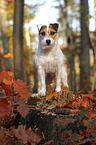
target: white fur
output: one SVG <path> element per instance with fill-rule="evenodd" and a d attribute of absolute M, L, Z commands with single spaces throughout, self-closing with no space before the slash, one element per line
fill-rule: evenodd
<path fill-rule="evenodd" d="M 63 85 L 68 87 L 67 80 L 67 75 L 65 67 L 64 68 L 65 57 L 62 52 L 58 44 L 57 36 L 55 39 L 53 39 L 48 35 L 46 35 L 43 40 L 42 40 L 40 36 L 39 35 L 39 40 L 38 49 L 35 55 L 35 60 L 36 66 L 38 70 L 38 72 L 40 79 L 41 85 L 41 89 L 39 93 L 41 96 L 45 96 L 46 95 L 46 91 L 45 76 L 47 72 L 55 72 L 56 76 L 56 90 L 57 92 L 61 91 L 61 81 Z M 50 45 L 46 45 L 46 39 L 50 39 L 51 40 L 51 44 Z"/>

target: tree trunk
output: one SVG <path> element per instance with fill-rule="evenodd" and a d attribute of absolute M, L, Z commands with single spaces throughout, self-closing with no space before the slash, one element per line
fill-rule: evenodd
<path fill-rule="evenodd" d="M 70 70 L 69 79 L 70 90 L 73 91 L 74 91 L 75 94 L 76 92 L 76 78 L 75 65 L 74 60 L 75 56 L 74 51 L 75 45 L 74 40 L 75 42 L 74 36 L 69 24 L 70 22 L 69 23 L 68 9 L 68 0 L 64 0 L 65 4 L 65 8 L 66 22 L 66 32 L 67 40 L 69 40 L 68 43 L 68 48 L 70 56 L 69 61 Z"/>
<path fill-rule="evenodd" d="M 6 28 L 7 27 L 6 24 L 7 19 L 6 16 L 5 7 L 4 9 L 5 5 L 5 0 L 1 0 L 0 3 L 0 23 L 1 31 L 2 43 L 4 50 L 4 55 L 8 53 L 9 52 L 10 52 L 8 41 L 8 36 Z M 11 70 L 12 64 L 12 62 L 10 58 L 4 58 L 4 66 L 6 70 Z"/>
<path fill-rule="evenodd" d="M 95 18 L 95 32 L 96 30 L 96 0 L 94 0 L 94 6 Z"/>
<path fill-rule="evenodd" d="M 89 42 L 88 27 L 88 0 L 80 0 L 81 4 L 81 45 L 80 60 L 80 88 L 81 90 L 85 90 L 90 88 L 90 64 L 89 49 L 90 49 Z"/>
<path fill-rule="evenodd" d="M 15 78 L 18 79 L 24 80 L 24 55 L 23 40 L 23 27 L 24 11 L 24 0 L 15 0 L 14 3 L 14 18 L 13 33 L 13 46 L 14 62 L 14 70 Z"/>

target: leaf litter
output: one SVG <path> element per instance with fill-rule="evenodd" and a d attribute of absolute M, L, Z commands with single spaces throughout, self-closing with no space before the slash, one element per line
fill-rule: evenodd
<path fill-rule="evenodd" d="M 20 125 L 19 125 L 17 129 L 15 125 L 15 127 L 11 127 L 8 129 L 5 128 L 9 125 L 10 126 L 15 123 L 14 122 L 15 119 L 18 114 L 25 118 L 28 113 L 29 113 L 30 109 L 31 107 L 31 109 L 35 107 L 35 109 L 44 111 L 48 114 L 50 114 L 50 111 L 53 116 L 56 112 L 60 114 L 66 115 L 66 118 L 62 120 L 60 118 L 59 121 L 65 126 L 69 126 L 70 130 L 68 131 L 66 127 L 66 132 L 64 132 L 64 136 L 66 145 L 75 144 L 78 142 L 78 144 L 85 144 L 90 143 L 91 145 L 95 145 L 96 141 L 96 91 L 88 91 L 90 90 L 85 91 L 81 91 L 74 95 L 72 91 L 69 91 L 67 87 L 62 87 L 62 88 L 61 92 L 57 93 L 52 86 L 51 84 L 49 87 L 49 93 L 46 94 L 46 99 L 45 97 L 44 101 L 42 95 L 41 97 L 37 95 L 33 97 L 30 97 L 31 95 L 27 88 L 28 87 L 26 83 L 18 79 L 17 81 L 12 78 L 13 74 L 13 73 L 3 70 L 0 74 L 0 92 L 2 95 L 0 99 L 0 128 L 0 145 L 3 142 L 8 145 L 13 143 L 17 144 L 20 142 L 27 145 L 28 142 L 34 145 L 38 144 L 44 137 L 43 133 L 39 134 L 36 131 L 34 132 L 29 129 L 26 130 L 24 126 Z M 74 126 L 74 124 L 78 124 L 75 127 L 79 128 L 79 134 L 75 132 L 76 133 L 72 133 L 72 127 L 69 125 Z M 86 128 L 80 131 L 80 126 L 82 123 L 85 127 Z M 49 140 L 49 141 L 44 144 L 53 144 L 52 140 Z M 32 103 L 31 105 L 27 104 L 27 100 L 28 101 Z M 58 120 L 54 120 L 56 121 L 54 122 L 58 124 Z M 52 109 L 56 110 L 52 112 Z M 75 139 L 71 142 L 69 142 L 73 139 Z M 13 108 L 15 105 L 16 109 Z M 35 105 L 32 104 L 34 104 L 35 101 Z"/>

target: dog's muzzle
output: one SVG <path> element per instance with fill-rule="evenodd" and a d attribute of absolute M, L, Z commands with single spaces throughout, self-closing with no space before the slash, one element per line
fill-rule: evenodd
<path fill-rule="evenodd" d="M 51 37 L 50 39 L 47 35 L 45 38 L 41 40 L 41 43 L 42 49 L 50 49 L 54 46 L 55 42 Z"/>

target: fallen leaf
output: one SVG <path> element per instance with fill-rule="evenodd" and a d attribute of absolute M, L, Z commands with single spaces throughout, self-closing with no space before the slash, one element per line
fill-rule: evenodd
<path fill-rule="evenodd" d="M 12 108 L 8 106 L 10 105 L 6 99 L 0 98 L 0 116 L 7 114 L 11 112 Z"/>
<path fill-rule="evenodd" d="M 12 90 L 11 89 L 11 85 L 8 85 L 4 83 L 1 83 L 1 86 L 4 90 L 6 94 L 6 95 L 11 96 L 13 96 L 14 95 Z"/>
<path fill-rule="evenodd" d="M 79 144 L 84 145 L 86 143 L 86 145 L 87 145 L 87 143 L 91 143 L 92 141 L 96 141 L 96 139 L 94 139 L 90 138 L 92 139 L 88 138 L 87 139 L 83 139 L 85 140 L 79 142 Z"/>
<path fill-rule="evenodd" d="M 44 135 L 41 133 L 42 134 L 37 134 L 37 132 L 34 132 L 30 129 L 32 128 L 30 128 L 26 130 L 24 128 L 21 124 L 20 126 L 19 124 L 18 129 L 13 129 L 14 135 L 18 138 L 16 139 L 22 140 L 23 144 L 27 144 L 28 142 L 32 145 L 36 145 L 37 144 L 43 139 Z"/>
<path fill-rule="evenodd" d="M 53 145 L 53 140 L 51 140 L 47 142 L 42 145 Z"/>
<path fill-rule="evenodd" d="M 64 91 L 68 90 L 68 87 L 64 86 L 62 87 L 62 91 Z"/>
<path fill-rule="evenodd" d="M 74 105 L 73 107 L 72 102 L 67 102 L 66 104 L 62 105 L 62 108 L 70 108 L 74 109 Z"/>
<path fill-rule="evenodd" d="M 11 80 L 3 79 L 3 83 L 7 85 L 10 85 L 11 86 L 13 82 L 13 80 Z"/>
<path fill-rule="evenodd" d="M 31 96 L 31 92 L 28 91 L 26 82 L 23 82 L 22 80 L 16 79 L 18 80 L 13 82 L 14 92 L 15 90 L 18 94 L 19 92 L 19 95 L 23 98 L 27 98 Z"/>
<path fill-rule="evenodd" d="M 10 75 L 8 76 L 14 76 L 14 73 L 11 71 L 6 72 Z"/>
<path fill-rule="evenodd" d="M 39 134 L 36 132 L 31 131 L 31 128 L 27 129 L 26 133 L 28 134 L 29 140 L 28 138 L 29 142 L 31 142 L 37 144 L 41 141 L 42 137 L 44 137 L 42 133 L 40 134 Z"/>
<path fill-rule="evenodd" d="M 81 132 L 80 134 L 81 136 L 85 136 L 87 133 L 86 129 L 85 131 Z"/>
<path fill-rule="evenodd" d="M 19 129 L 13 129 L 14 135 L 18 138 L 16 139 L 22 140 L 23 144 L 27 144 L 28 140 L 28 136 L 25 132 L 25 130 L 24 130 L 22 125 L 21 125 L 17 128 Z"/>
<path fill-rule="evenodd" d="M 9 73 L 4 70 L 0 72 L 0 79 L 6 79 L 11 80 L 11 78 L 9 74 Z"/>
<path fill-rule="evenodd" d="M 21 114 L 21 116 L 25 118 L 27 114 L 28 114 L 30 109 L 28 105 L 22 104 L 21 104 L 17 107 L 17 111 Z"/>
<path fill-rule="evenodd" d="M 53 85 L 49 85 L 49 94 L 53 93 L 54 91 L 53 87 L 51 86 Z"/>
<path fill-rule="evenodd" d="M 96 128 L 92 128 L 91 133 L 92 136 L 96 138 Z"/>
<path fill-rule="evenodd" d="M 58 97 L 58 93 L 56 91 L 52 93 L 51 91 L 51 93 L 46 95 L 46 101 L 49 100 L 54 96 L 57 98 Z"/>
<path fill-rule="evenodd" d="M 28 100 L 28 101 L 35 102 L 41 102 L 41 99 L 39 98 L 33 97 L 29 99 Z"/>
<path fill-rule="evenodd" d="M 95 118 L 96 120 L 96 113 L 95 113 L 91 111 L 89 112 L 90 111 L 86 112 L 85 118 L 86 117 L 89 119 Z"/>

